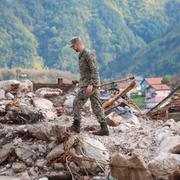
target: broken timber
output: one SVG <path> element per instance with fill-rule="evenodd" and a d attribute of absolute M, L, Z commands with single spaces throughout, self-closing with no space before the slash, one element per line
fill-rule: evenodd
<path fill-rule="evenodd" d="M 156 116 L 157 119 L 158 115 L 162 114 L 161 115 L 161 116 L 164 115 L 167 119 L 169 118 L 169 114 L 170 114 L 169 110 L 172 106 L 176 106 L 178 110 L 179 113 L 180 111 L 180 97 L 178 97 L 178 99 L 165 105 L 165 107 L 161 108 L 159 107 L 162 105 L 168 101 L 179 89 L 180 91 L 180 85 L 178 85 L 171 93 L 158 104 L 147 112 L 146 115 L 152 118 L 153 120 Z M 159 111 L 158 108 L 160 108 Z M 179 118 L 180 120 L 180 117 Z"/>
<path fill-rule="evenodd" d="M 116 100 L 125 95 L 132 89 L 134 88 L 136 84 L 134 80 L 132 83 L 131 81 L 131 84 L 125 89 L 121 92 L 117 94 L 113 97 L 103 103 L 103 105 L 102 105 L 104 109 L 112 105 Z"/>

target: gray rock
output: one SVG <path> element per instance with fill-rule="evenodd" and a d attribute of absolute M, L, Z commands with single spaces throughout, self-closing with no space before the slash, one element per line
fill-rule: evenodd
<path fill-rule="evenodd" d="M 10 143 L 5 145 L 1 148 L 3 149 L 0 149 L 0 164 L 6 160 L 14 150 L 14 147 L 12 143 Z"/>
<path fill-rule="evenodd" d="M 16 89 L 17 91 L 18 86 L 19 88 L 20 82 L 16 80 L 6 80 L 4 81 L 0 81 L 0 89 L 2 89 L 6 91 L 6 92 L 10 92 L 11 90 L 15 90 Z"/>
<path fill-rule="evenodd" d="M 6 98 L 9 100 L 11 100 L 15 98 L 14 95 L 9 92 L 7 93 L 6 94 Z"/>
<path fill-rule="evenodd" d="M 53 167 L 55 170 L 61 170 L 59 171 L 64 170 L 65 167 L 64 167 L 63 163 L 55 163 L 54 162 Z"/>
<path fill-rule="evenodd" d="M 136 154 L 132 154 L 132 156 L 126 156 L 122 154 L 118 153 L 114 153 L 112 156 L 110 164 L 111 170 L 110 175 L 111 173 L 111 176 L 117 179 L 125 180 L 129 179 L 138 180 L 152 180 L 150 173 L 147 168 L 147 166 L 143 160 Z"/>
<path fill-rule="evenodd" d="M 43 159 L 38 159 L 36 163 L 36 166 L 40 168 L 42 168 L 46 166 L 47 164 L 47 160 Z"/>
<path fill-rule="evenodd" d="M 63 143 L 58 145 L 46 156 L 48 157 L 46 157 L 48 161 L 50 161 L 55 160 L 55 159 L 60 157 L 64 152 L 64 147 Z"/>
<path fill-rule="evenodd" d="M 17 97 L 21 97 L 26 95 L 28 92 L 32 92 L 33 90 L 33 83 L 29 80 L 25 80 L 21 81 L 21 82 L 18 87 L 17 92 Z"/>
<path fill-rule="evenodd" d="M 115 112 L 111 112 L 107 117 L 107 121 L 108 125 L 113 126 L 118 126 L 122 120 L 122 117 L 120 116 L 116 113 Z"/>
<path fill-rule="evenodd" d="M 24 171 L 26 168 L 25 164 L 20 162 L 14 162 L 12 165 L 13 170 L 16 174 L 17 173 Z"/>
<path fill-rule="evenodd" d="M 16 177 L 10 176 L 0 176 L 0 180 L 19 180 L 21 179 Z"/>
<path fill-rule="evenodd" d="M 47 88 L 41 88 L 37 90 L 36 90 L 35 94 L 40 97 L 51 98 L 51 97 L 55 97 L 62 94 L 64 92 L 62 90 L 55 88 L 57 89 Z"/>
<path fill-rule="evenodd" d="M 31 149 L 31 147 L 27 145 L 24 145 L 15 149 L 15 152 L 18 158 L 23 161 L 23 162 L 29 166 L 33 164 L 33 158 L 34 160 L 36 156 L 35 154 Z"/>
<path fill-rule="evenodd" d="M 5 99 L 6 98 L 5 95 L 5 91 L 2 89 L 0 89 L 0 99 Z"/>
<path fill-rule="evenodd" d="M 169 153 L 177 154 L 176 153 L 178 154 L 180 151 L 180 136 L 175 136 L 171 137 L 168 137 L 164 139 L 160 145 L 160 146 L 157 151 L 158 153 L 162 152 Z"/>
<path fill-rule="evenodd" d="M 56 110 L 54 107 L 52 102 L 46 99 L 42 98 L 35 97 L 34 99 L 33 97 L 33 103 L 36 108 L 40 110 L 46 119 L 52 119 L 52 120 L 56 118 L 57 117 Z"/>
<path fill-rule="evenodd" d="M 168 176 L 174 173 L 180 166 L 180 155 L 178 154 L 162 153 L 160 153 L 159 156 L 155 157 L 154 159 L 149 162 L 148 167 L 152 174 L 158 178 L 159 179 L 168 179 Z"/>

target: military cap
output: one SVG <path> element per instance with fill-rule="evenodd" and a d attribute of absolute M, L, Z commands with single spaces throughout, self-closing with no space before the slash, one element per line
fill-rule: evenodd
<path fill-rule="evenodd" d="M 70 41 L 71 44 L 70 45 L 71 49 L 76 43 L 81 42 L 81 39 L 78 37 L 73 37 Z"/>

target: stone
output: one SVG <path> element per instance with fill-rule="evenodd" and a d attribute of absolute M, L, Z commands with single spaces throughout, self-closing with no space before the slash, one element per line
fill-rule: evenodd
<path fill-rule="evenodd" d="M 138 128 L 141 126 L 139 121 L 137 117 L 137 115 L 136 117 L 133 113 L 132 115 L 128 120 L 128 122 L 130 122 L 136 126 Z"/>
<path fill-rule="evenodd" d="M 63 143 L 56 146 L 56 147 L 51 150 L 53 151 L 50 151 L 48 155 L 46 157 L 49 162 L 54 160 L 60 157 L 61 157 L 61 156 L 64 152 L 64 147 Z"/>
<path fill-rule="evenodd" d="M 28 92 L 32 92 L 33 90 L 33 83 L 29 80 L 25 80 L 21 81 L 18 87 L 17 92 L 17 97 L 21 97 L 26 95 Z"/>
<path fill-rule="evenodd" d="M 36 166 L 40 168 L 42 168 L 46 166 L 47 164 L 47 160 L 43 159 L 38 159 L 36 163 Z"/>
<path fill-rule="evenodd" d="M 27 130 L 30 135 L 40 140 L 48 141 L 50 138 L 50 128 L 47 123 L 46 125 L 44 124 L 38 124 L 33 126 L 31 125 L 27 126 Z"/>
<path fill-rule="evenodd" d="M 6 161 L 6 160 L 14 150 L 14 147 L 12 143 L 10 143 L 5 145 L 1 148 L 3 149 L 0 149 L 0 164 L 5 161 Z"/>
<path fill-rule="evenodd" d="M 74 170 L 76 173 L 80 171 L 80 167 L 77 166 L 79 165 L 77 165 L 73 162 L 72 161 L 69 165 L 73 172 Z"/>
<path fill-rule="evenodd" d="M 26 168 L 25 164 L 20 162 L 14 162 L 12 165 L 13 170 L 16 174 L 17 173 L 24 171 Z"/>
<path fill-rule="evenodd" d="M 73 108 L 73 102 L 75 98 L 75 96 L 73 95 L 68 95 L 67 94 L 66 99 L 64 103 L 64 106 L 67 108 Z"/>
<path fill-rule="evenodd" d="M 53 166 L 54 169 L 57 170 L 61 171 L 65 169 L 64 165 L 62 164 L 64 163 L 54 163 Z"/>
<path fill-rule="evenodd" d="M 110 126 L 118 126 L 122 120 L 122 117 L 117 114 L 118 113 L 112 112 L 107 116 L 107 124 Z"/>
<path fill-rule="evenodd" d="M 172 136 L 173 136 L 173 134 L 169 127 L 165 126 L 167 127 L 164 127 L 157 129 L 155 133 L 155 137 L 157 142 L 160 143 L 166 138 Z"/>
<path fill-rule="evenodd" d="M 180 152 L 180 136 L 175 136 L 171 137 L 168 137 L 163 140 L 160 145 L 157 151 L 158 153 L 165 152 L 163 153 L 168 153 L 179 154 Z"/>
<path fill-rule="evenodd" d="M 0 89 L 0 99 L 5 99 L 6 98 L 5 95 L 5 91 L 2 89 Z"/>
<path fill-rule="evenodd" d="M 53 103 L 52 102 L 48 100 L 43 98 L 35 97 L 34 99 L 33 97 L 33 102 L 34 106 L 40 109 L 49 110 L 49 109 L 53 109 Z"/>
<path fill-rule="evenodd" d="M 25 171 L 25 172 L 17 174 L 17 177 L 21 178 L 19 179 L 22 180 L 32 180 L 32 179 L 29 175 L 27 171 Z"/>
<path fill-rule="evenodd" d="M 33 105 L 42 112 L 43 116 L 47 119 L 51 119 L 52 120 L 56 118 L 57 117 L 56 110 L 54 107 L 52 102 L 47 99 L 36 97 L 34 98 L 33 99 Z"/>
<path fill-rule="evenodd" d="M 0 176 L 0 180 L 19 180 L 21 179 L 16 177 L 10 176 Z"/>
<path fill-rule="evenodd" d="M 2 89 L 6 91 L 7 92 L 8 92 L 12 91 L 17 90 L 18 86 L 19 88 L 20 82 L 16 80 L 6 80 L 4 81 L 0 81 L 0 89 Z"/>
<path fill-rule="evenodd" d="M 42 177 L 42 178 L 37 179 L 39 180 L 48 180 L 48 178 L 46 177 Z"/>
<path fill-rule="evenodd" d="M 138 143 L 138 147 L 144 149 L 150 146 L 152 142 L 152 140 L 148 137 L 144 137 L 140 138 L 140 139 Z"/>
<path fill-rule="evenodd" d="M 33 163 L 33 158 L 34 160 L 36 156 L 34 152 L 32 151 L 30 146 L 26 145 L 24 145 L 17 147 L 15 150 L 15 152 L 18 158 L 23 161 L 23 162 L 29 166 L 31 166 Z"/>
<path fill-rule="evenodd" d="M 7 94 L 6 92 L 6 97 L 8 100 L 12 100 L 16 97 L 14 95 L 9 92 Z"/>
<path fill-rule="evenodd" d="M 49 98 L 56 97 L 60 95 L 62 95 L 63 91 L 61 89 L 55 88 L 56 89 L 48 88 L 41 88 L 37 90 L 36 90 L 35 94 L 40 97 Z"/>
<path fill-rule="evenodd" d="M 103 168 L 104 166 L 104 164 L 108 163 L 109 159 L 109 153 L 103 144 L 99 141 L 95 139 L 89 137 L 84 136 L 78 138 L 79 141 L 80 151 L 79 153 L 86 157 L 95 160 L 93 161 L 87 161 L 82 158 L 82 162 L 81 160 L 79 167 L 83 168 L 83 167 L 95 173 L 99 172 L 100 171 L 99 167 L 97 163 L 98 162 L 100 163 Z"/>
<path fill-rule="evenodd" d="M 159 179 L 168 179 L 168 176 L 174 173 L 180 166 L 180 156 L 179 154 L 163 153 L 163 152 L 159 154 L 159 155 L 149 162 L 148 167 L 152 174 Z"/>
<path fill-rule="evenodd" d="M 125 180 L 129 179 L 138 180 L 152 180 L 152 178 L 149 171 L 148 172 L 147 166 L 143 160 L 136 154 L 133 153 L 132 156 L 126 156 L 119 153 L 114 153 L 112 156 L 110 164 L 111 169 L 110 170 L 110 175 L 115 178 L 119 180 Z"/>
<path fill-rule="evenodd" d="M 180 121 L 177 121 L 177 123 L 174 119 L 170 119 L 166 121 L 163 125 L 164 126 L 168 126 L 171 130 L 176 132 L 180 132 Z"/>

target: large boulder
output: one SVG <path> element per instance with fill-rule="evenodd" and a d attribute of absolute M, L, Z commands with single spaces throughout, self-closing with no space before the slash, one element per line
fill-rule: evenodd
<path fill-rule="evenodd" d="M 174 173 L 175 171 L 179 169 L 180 165 L 180 155 L 178 154 L 164 153 L 160 153 L 159 155 L 149 162 L 148 167 L 152 174 L 159 179 L 163 179 L 168 180 L 168 177 Z"/>
<path fill-rule="evenodd" d="M 103 144 L 99 141 L 95 139 L 93 139 L 89 137 L 79 137 L 80 144 L 79 145 L 81 150 L 80 153 L 87 158 L 91 159 L 93 161 L 89 161 L 83 160 L 81 162 L 80 167 L 84 167 L 90 170 L 91 170 L 92 173 L 98 171 L 99 169 L 98 163 L 99 165 L 100 163 L 102 167 L 109 162 L 109 153 L 108 151 Z"/>
<path fill-rule="evenodd" d="M 33 104 L 41 113 L 42 111 L 42 113 L 46 119 L 50 119 L 52 120 L 56 118 L 57 116 L 56 111 L 54 107 L 52 102 L 47 99 L 36 97 L 34 97 L 33 100 Z"/>
<path fill-rule="evenodd" d="M 110 164 L 111 169 L 110 173 L 112 177 L 116 178 L 118 180 L 152 180 L 152 178 L 149 171 L 148 172 L 147 166 L 143 160 L 137 155 L 136 154 L 132 154 L 132 156 L 128 157 L 119 153 L 116 153 L 112 155 L 112 158 Z"/>
<path fill-rule="evenodd" d="M 179 154 L 180 152 L 180 136 L 171 136 L 173 137 L 168 137 L 163 140 L 160 145 L 157 151 L 158 153 L 165 152 L 163 153 L 168 153 Z"/>

